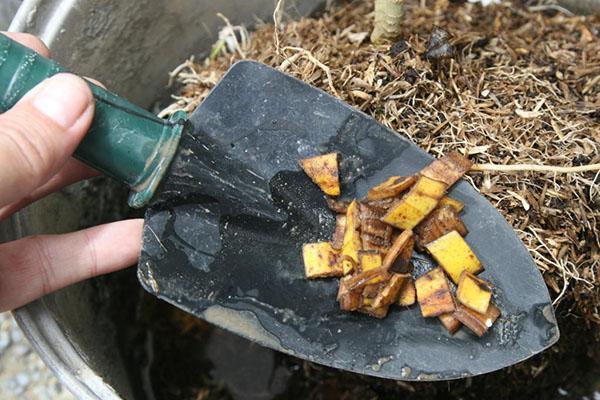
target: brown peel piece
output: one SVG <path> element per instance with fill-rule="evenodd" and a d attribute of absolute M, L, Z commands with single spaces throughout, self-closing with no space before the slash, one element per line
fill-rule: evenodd
<path fill-rule="evenodd" d="M 497 306 L 492 303 L 491 302 L 485 314 L 477 313 L 477 312 L 459 304 L 454 314 L 455 318 L 468 328 L 475 334 L 480 337 L 484 335 L 489 330 L 500 315 L 500 311 Z"/>
<path fill-rule="evenodd" d="M 332 240 L 332 248 L 339 250 L 342 248 L 346 227 L 346 223 L 347 219 L 346 215 L 341 214 L 336 216 L 336 224 L 335 229 Z"/>
<path fill-rule="evenodd" d="M 385 270 L 391 271 L 393 266 L 397 259 L 404 249 L 405 247 L 410 246 L 412 242 L 413 232 L 410 230 L 405 230 L 395 239 L 391 247 L 388 251 L 383 261 L 382 266 Z"/>
<path fill-rule="evenodd" d="M 452 336 L 462 325 L 459 320 L 455 318 L 454 313 L 448 313 L 440 315 L 437 317 Z"/>
<path fill-rule="evenodd" d="M 415 177 L 411 176 L 407 177 L 397 176 L 392 176 L 385 181 L 376 186 L 372 188 L 368 191 L 367 200 L 372 201 L 385 199 L 399 196 L 403 192 L 410 188 L 415 182 Z"/>
<path fill-rule="evenodd" d="M 384 214 L 388 211 L 391 206 L 399 199 L 397 198 L 389 198 L 385 199 L 372 201 L 368 201 L 364 204 L 367 204 L 372 207 L 377 209 Z"/>
<path fill-rule="evenodd" d="M 363 248 L 365 248 L 365 250 L 371 250 L 366 248 L 366 244 L 372 244 L 378 246 L 386 247 L 386 248 L 390 246 L 390 241 L 385 238 L 380 237 L 376 236 L 366 233 L 361 233 L 361 237 L 363 245 Z"/>
<path fill-rule="evenodd" d="M 451 152 L 434 161 L 422 170 L 421 170 L 419 174 L 434 180 L 446 183 L 449 188 L 460 179 L 472 166 L 472 162 L 461 154 L 457 152 Z"/>
<path fill-rule="evenodd" d="M 455 208 L 449 205 L 439 206 L 420 223 L 415 229 L 415 236 L 417 245 L 419 249 L 424 249 L 425 245 L 452 231 L 456 231 L 462 236 L 466 236 L 468 231 Z"/>
<path fill-rule="evenodd" d="M 430 271 L 416 279 L 415 284 L 418 302 L 420 306 L 423 317 L 433 317 L 452 312 L 455 310 L 455 304 L 449 284 L 445 275 L 442 269 L 438 267 Z"/>
<path fill-rule="evenodd" d="M 361 290 L 350 290 L 348 283 L 350 277 L 346 276 L 341 278 L 337 296 L 338 301 L 342 310 L 349 311 L 353 311 L 357 310 L 360 306 L 361 300 Z"/>
<path fill-rule="evenodd" d="M 345 214 L 349 205 L 352 201 L 335 199 L 328 196 L 326 196 L 326 202 L 329 209 L 334 212 L 340 214 Z"/>
<path fill-rule="evenodd" d="M 363 240 L 363 249 L 367 251 L 377 251 L 383 255 L 385 255 L 387 252 L 389 248 L 389 244 L 383 245 L 378 245 L 377 243 L 368 241 L 367 240 Z"/>
<path fill-rule="evenodd" d="M 301 167 L 314 183 L 318 185 L 324 193 L 330 196 L 340 196 L 340 189 L 338 165 L 338 153 L 329 153 L 327 154 L 321 155 L 304 159 L 299 161 Z"/>
<path fill-rule="evenodd" d="M 361 305 L 373 305 L 374 300 L 386 284 L 386 282 L 378 282 L 380 283 L 370 284 L 364 287 L 362 291 L 362 300 Z"/>
<path fill-rule="evenodd" d="M 390 278 L 380 290 L 374 300 L 372 304 L 374 308 L 379 308 L 390 305 L 398 300 L 400 292 L 405 283 L 410 277 L 408 274 L 392 274 Z"/>
<path fill-rule="evenodd" d="M 385 269 L 381 267 L 361 272 L 348 277 L 347 284 L 349 290 L 354 290 L 361 289 L 370 284 L 372 280 L 376 278 L 382 281 L 389 279 L 390 273 Z"/>
<path fill-rule="evenodd" d="M 414 236 L 407 241 L 400 253 L 390 268 L 390 272 L 403 273 L 411 273 L 413 269 L 413 266 L 411 261 L 414 250 Z"/>
<path fill-rule="evenodd" d="M 359 203 L 359 215 L 361 222 L 361 233 L 368 234 L 389 240 L 391 237 L 391 228 L 380 220 L 386 212 L 380 208 L 374 207 L 364 203 Z"/>
<path fill-rule="evenodd" d="M 388 242 L 390 241 L 392 232 L 392 228 L 388 225 L 377 219 L 361 219 L 361 233 L 370 235 L 378 237 Z"/>

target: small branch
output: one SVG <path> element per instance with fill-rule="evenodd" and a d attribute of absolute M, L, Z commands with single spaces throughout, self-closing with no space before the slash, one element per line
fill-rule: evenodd
<path fill-rule="evenodd" d="M 600 163 L 586 165 L 567 167 L 542 165 L 530 164 L 499 165 L 493 164 L 477 164 L 473 165 L 470 171 L 482 172 L 486 171 L 507 172 L 543 172 L 566 173 L 572 173 L 594 171 L 600 171 Z"/>
<path fill-rule="evenodd" d="M 281 53 L 280 45 L 279 30 L 279 26 L 281 22 L 281 16 L 284 0 L 278 0 L 273 13 L 274 40 L 275 50 L 276 54 L 280 55 Z"/>

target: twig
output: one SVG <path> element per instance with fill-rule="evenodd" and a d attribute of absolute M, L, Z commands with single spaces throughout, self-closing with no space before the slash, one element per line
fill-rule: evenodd
<path fill-rule="evenodd" d="M 566 15 L 566 16 L 573 17 L 575 14 L 569 10 L 559 5 L 553 4 L 549 4 L 545 5 L 539 5 L 527 7 L 530 12 L 536 12 L 541 11 L 552 10 L 560 12 Z"/>
<path fill-rule="evenodd" d="M 280 55 L 281 53 L 280 45 L 279 30 L 279 25 L 281 21 L 281 10 L 283 6 L 284 0 L 278 0 L 278 1 L 274 10 L 273 17 L 274 40 L 275 44 L 275 50 L 276 54 Z"/>
<path fill-rule="evenodd" d="M 531 172 L 529 171 L 542 172 L 567 173 L 571 173 L 595 171 L 600 171 L 600 163 L 568 167 L 541 165 L 531 164 L 496 165 L 498 164 L 476 164 L 471 167 L 470 171 L 482 172 L 485 171 L 508 172 Z"/>

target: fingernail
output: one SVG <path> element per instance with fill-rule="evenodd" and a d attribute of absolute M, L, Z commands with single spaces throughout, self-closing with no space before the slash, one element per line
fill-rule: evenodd
<path fill-rule="evenodd" d="M 31 94 L 34 107 L 63 128 L 68 129 L 74 125 L 88 108 L 92 99 L 91 93 L 87 85 L 82 79 L 70 74 L 58 74 L 48 79 L 35 88 Z"/>

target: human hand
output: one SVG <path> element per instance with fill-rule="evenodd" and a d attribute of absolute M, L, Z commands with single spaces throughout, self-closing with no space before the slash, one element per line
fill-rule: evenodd
<path fill-rule="evenodd" d="M 0 221 L 32 202 L 74 182 L 97 175 L 96 171 L 70 157 L 90 126 L 94 111 L 94 101 L 88 85 L 80 78 L 70 74 L 59 74 L 39 84 L 25 96 L 9 111 L 0 115 Z M 140 252 L 142 220 L 136 219 L 107 224 L 68 234 L 32 236 L 0 245 L 0 312 L 19 307 L 41 296 L 79 281 L 127 267 L 135 263 Z M 31 35 L 15 33 L 5 33 L 12 39 L 48 57 L 50 52 L 40 40 Z"/>

